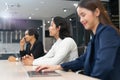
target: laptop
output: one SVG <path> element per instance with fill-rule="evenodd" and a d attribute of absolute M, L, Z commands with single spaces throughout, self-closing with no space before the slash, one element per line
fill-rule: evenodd
<path fill-rule="evenodd" d="M 53 76 L 51 77 L 56 76 L 60 76 L 60 74 L 54 71 L 50 72 L 45 72 L 39 71 L 41 72 L 31 71 L 27 71 L 28 75 L 31 77 L 48 77 Z"/>

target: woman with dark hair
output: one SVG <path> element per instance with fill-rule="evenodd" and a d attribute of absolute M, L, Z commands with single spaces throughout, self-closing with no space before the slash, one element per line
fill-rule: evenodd
<path fill-rule="evenodd" d="M 80 3 L 79 3 L 77 8 L 77 12 L 80 18 L 80 21 L 83 25 L 86 30 L 90 30 L 94 33 L 93 34 L 92 38 L 88 44 L 87 49 L 85 53 L 75 60 L 58 65 L 50 66 L 49 64 L 48 66 L 44 65 L 40 65 L 40 66 L 36 68 L 36 71 L 40 71 L 41 70 L 46 71 L 63 70 L 68 70 L 77 71 L 83 69 L 84 69 L 84 74 L 90 76 L 98 78 L 104 80 L 120 80 L 120 36 L 117 29 L 113 26 L 106 11 L 103 6 L 100 0 L 80 0 Z"/>
<path fill-rule="evenodd" d="M 51 22 L 49 29 L 49 35 L 55 38 L 56 40 L 56 41 L 52 47 L 45 56 L 35 59 L 32 58 L 32 56 L 29 56 L 29 58 L 24 59 L 23 62 L 25 65 L 34 65 L 49 64 L 59 64 L 61 63 L 70 61 L 76 59 L 78 56 L 77 46 L 75 42 L 71 37 L 70 32 L 70 23 L 65 19 L 61 17 L 55 17 Z"/>
<path fill-rule="evenodd" d="M 20 56 L 23 58 L 28 55 L 33 55 L 34 60 L 35 59 L 39 57 L 42 57 L 44 54 L 44 50 L 42 42 L 39 40 L 38 41 L 39 35 L 39 34 L 36 29 L 32 28 L 30 29 L 29 29 L 25 31 L 25 35 L 20 41 Z M 15 61 L 14 57 L 15 58 L 16 57 L 11 56 L 7 59 L 10 61 Z M 25 47 L 26 45 L 26 49 Z"/>

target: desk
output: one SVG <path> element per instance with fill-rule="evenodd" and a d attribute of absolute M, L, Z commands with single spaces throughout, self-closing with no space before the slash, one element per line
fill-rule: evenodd
<path fill-rule="evenodd" d="M 78 74 L 72 73 L 74 72 L 69 72 L 59 71 L 59 70 L 55 72 L 57 72 L 62 75 L 60 76 L 46 77 L 29 77 L 29 74 L 28 76 L 27 71 L 32 70 L 33 70 L 37 67 L 35 66 L 25 66 L 20 62 L 10 62 L 6 60 L 0 60 L 0 80 L 97 80 L 99 79 L 89 77 L 84 75 Z"/>

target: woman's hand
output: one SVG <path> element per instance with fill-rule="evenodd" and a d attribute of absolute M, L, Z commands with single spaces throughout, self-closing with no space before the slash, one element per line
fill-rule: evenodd
<path fill-rule="evenodd" d="M 44 72 L 49 72 L 57 70 L 62 70 L 62 67 L 59 65 L 42 65 L 38 66 L 35 70 L 37 72 L 41 71 Z"/>
<path fill-rule="evenodd" d="M 32 54 L 31 55 L 27 55 L 23 57 L 22 56 L 22 61 L 24 65 L 32 65 L 34 58 Z"/>
<path fill-rule="evenodd" d="M 20 41 L 20 50 L 23 51 L 24 50 L 24 46 L 26 42 L 24 36 Z"/>
<path fill-rule="evenodd" d="M 16 60 L 17 62 L 16 57 L 12 56 L 9 56 L 8 59 L 8 61 L 12 62 L 16 62 Z"/>

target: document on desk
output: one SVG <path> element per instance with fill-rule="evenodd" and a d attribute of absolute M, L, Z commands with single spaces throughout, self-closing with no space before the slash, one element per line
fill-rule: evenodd
<path fill-rule="evenodd" d="M 28 75 L 31 77 L 44 77 L 57 76 L 62 76 L 60 74 L 54 71 L 50 72 L 41 72 L 31 71 L 27 71 Z"/>

